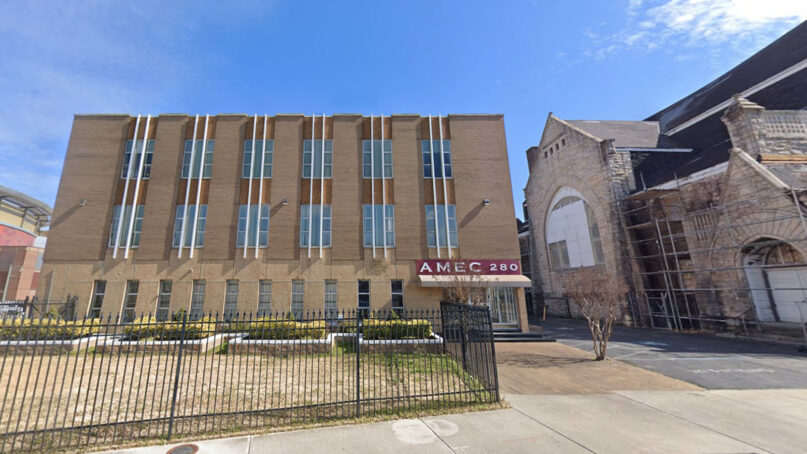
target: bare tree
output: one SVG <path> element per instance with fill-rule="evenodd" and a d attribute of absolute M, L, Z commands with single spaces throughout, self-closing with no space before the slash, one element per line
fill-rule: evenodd
<path fill-rule="evenodd" d="M 452 274 L 444 276 L 448 281 L 447 285 L 443 287 L 443 299 L 477 306 L 483 306 L 487 304 L 487 298 L 486 296 L 487 288 L 480 274 L 469 270 L 462 259 L 449 260 Z M 455 266 L 458 264 L 462 266 Z"/>
<path fill-rule="evenodd" d="M 607 345 L 612 332 L 613 326 L 619 312 L 620 303 L 624 300 L 627 292 L 627 286 L 622 280 L 613 276 L 602 267 L 587 267 L 572 272 L 565 276 L 564 285 L 567 297 L 578 307 L 582 315 L 586 320 L 592 336 L 594 353 L 597 361 L 606 359 Z"/>

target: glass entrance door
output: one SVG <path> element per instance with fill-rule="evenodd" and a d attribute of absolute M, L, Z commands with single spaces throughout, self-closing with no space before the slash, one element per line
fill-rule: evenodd
<path fill-rule="evenodd" d="M 491 311 L 491 315 L 492 323 L 497 324 L 509 324 L 518 325 L 518 320 L 515 291 L 511 288 L 492 287 L 487 289 L 487 303 Z"/>

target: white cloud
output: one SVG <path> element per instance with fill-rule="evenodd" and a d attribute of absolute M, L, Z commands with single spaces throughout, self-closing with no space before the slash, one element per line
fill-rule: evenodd
<path fill-rule="evenodd" d="M 797 24 L 807 19 L 807 1 L 793 0 L 660 0 L 653 1 L 628 0 L 625 27 L 619 32 L 600 37 L 589 30 L 587 35 L 595 50 L 588 53 L 599 58 L 604 58 L 627 49 L 650 51 L 663 46 L 670 48 L 694 48 L 708 46 L 726 45 L 739 49 L 758 48 L 774 39 Z"/>

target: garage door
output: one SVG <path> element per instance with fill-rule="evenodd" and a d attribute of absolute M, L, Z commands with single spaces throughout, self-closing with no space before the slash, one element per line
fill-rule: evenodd
<path fill-rule="evenodd" d="M 799 312 L 799 305 L 801 306 L 801 310 L 804 314 L 805 319 L 807 319 L 807 303 L 803 303 L 807 298 L 807 268 L 788 268 L 784 269 L 772 269 L 768 270 L 768 278 L 776 308 L 780 321 L 787 322 L 802 322 L 802 317 Z"/>

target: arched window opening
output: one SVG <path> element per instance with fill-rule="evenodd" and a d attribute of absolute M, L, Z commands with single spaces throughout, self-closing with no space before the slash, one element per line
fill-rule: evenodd
<path fill-rule="evenodd" d="M 595 265 L 604 263 L 604 256 L 598 223 L 591 207 L 578 192 L 570 188 L 562 188 L 557 194 L 549 212 L 546 223 L 546 239 L 551 269 L 555 270 Z"/>
<path fill-rule="evenodd" d="M 758 320 L 774 322 L 801 322 L 803 317 L 807 317 L 807 266 L 805 266 L 803 255 L 790 244 L 773 238 L 761 238 L 741 248 L 744 271 Z"/>

